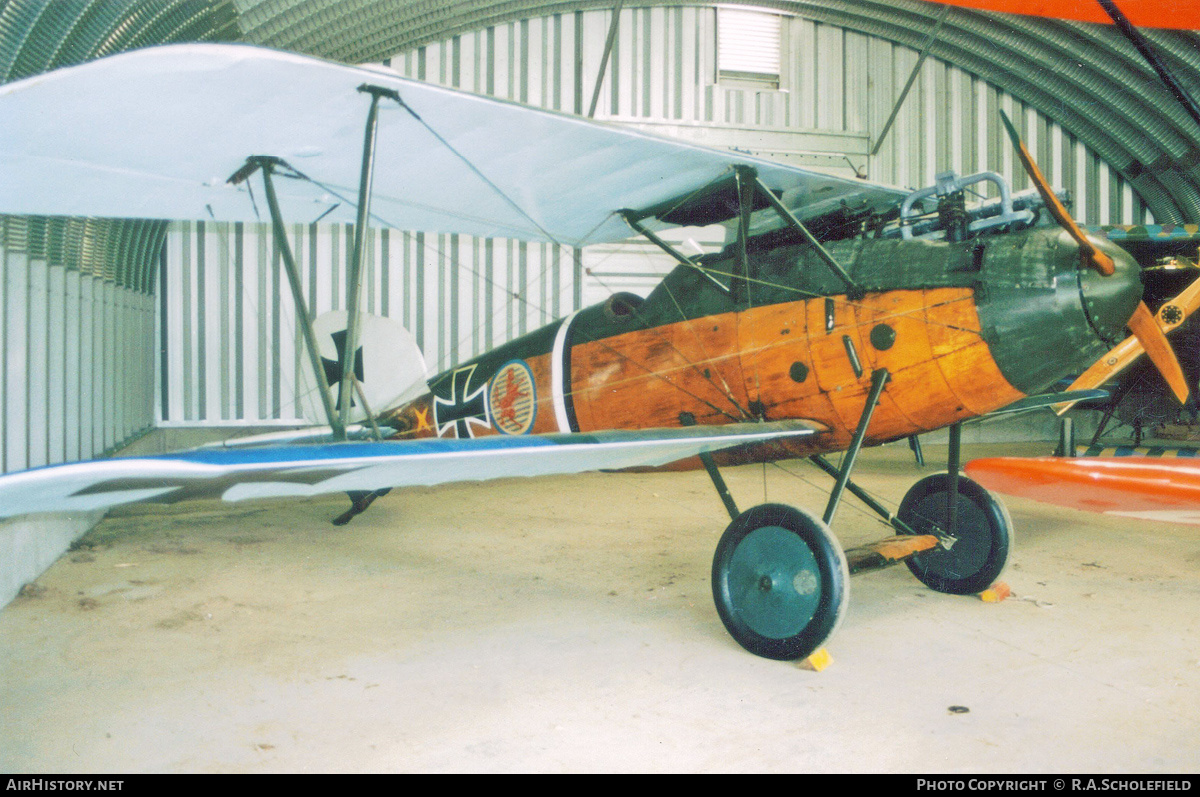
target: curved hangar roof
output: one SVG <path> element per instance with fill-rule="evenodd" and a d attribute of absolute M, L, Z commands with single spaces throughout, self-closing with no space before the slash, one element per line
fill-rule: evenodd
<path fill-rule="evenodd" d="M 723 0 L 723 4 L 738 4 L 796 14 L 920 50 L 944 11 L 946 17 L 929 54 L 976 74 L 1046 114 L 1085 143 L 1129 181 L 1159 221 L 1200 221 L 1200 131 L 1129 43 L 1113 27 L 982 12 L 917 0 Z M 488 26 L 541 15 L 611 8 L 617 0 L 534 1 L 530 0 L 224 0 L 79 0 L 69 3 L 48 3 L 44 0 L 9 0 L 0 7 L 0 80 L 9 81 L 127 49 L 180 41 L 242 41 L 354 63 L 380 60 L 403 50 Z M 58 250 L 62 261 L 145 291 L 152 282 L 143 265 L 163 234 L 162 222 L 111 222 L 32 221 L 20 230 L 30 246 Z M 1200 98 L 1200 33 L 1177 30 L 1143 30 L 1186 91 Z M 626 5 L 712 5 L 681 0 L 630 0 Z"/>
<path fill-rule="evenodd" d="M 950 8 L 929 54 L 980 76 L 1056 120 L 1131 182 L 1158 221 L 1200 221 L 1200 129 L 1169 93 L 1143 59 L 1114 27 Z M 241 26 L 247 41 L 359 64 L 460 33 L 531 16 L 614 7 L 614 0 L 578 0 L 574 2 L 513 2 L 509 0 L 465 0 L 434 2 L 403 0 L 242 0 Z M 793 13 L 921 50 L 946 5 L 920 0 L 723 0 L 723 4 L 738 4 Z M 1200 99 L 1200 35 L 1189 30 L 1142 30 L 1186 91 Z M 630 0 L 626 6 L 675 5 L 712 5 L 676 0 Z"/>
<path fill-rule="evenodd" d="M 230 2 L 211 3 L 204 0 L 77 0 L 73 2 L 50 2 L 46 0 L 10 0 L 0 3 L 0 82 L 9 82 L 66 66 L 141 47 L 174 42 L 240 40 L 235 7 Z M 4 246 L 114 282 L 133 291 L 152 292 L 154 283 L 153 265 L 166 237 L 167 223 L 159 221 L 117 221 L 75 218 L 0 217 L 0 233 Z"/>

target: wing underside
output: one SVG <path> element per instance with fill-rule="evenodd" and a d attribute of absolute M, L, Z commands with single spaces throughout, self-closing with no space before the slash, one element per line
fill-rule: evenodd
<path fill-rule="evenodd" d="M 905 196 L 901 191 L 648 135 L 633 130 L 405 79 L 389 71 L 346 66 L 300 55 L 241 45 L 191 44 L 144 48 L 0 86 L 0 213 L 258 222 L 267 216 L 261 191 L 249 181 L 233 186 L 226 181 L 253 155 L 284 160 L 277 186 L 285 219 L 292 222 L 353 222 L 369 95 L 357 89 L 366 83 L 396 93 L 380 102 L 371 224 L 398 229 L 550 241 L 573 246 L 627 239 L 633 232 L 616 212 L 657 208 L 664 215 L 728 175 L 733 164 L 754 165 L 764 183 L 806 218 L 848 207 L 891 207 Z"/>
<path fill-rule="evenodd" d="M 495 436 L 463 440 L 434 438 L 430 439 L 199 450 L 158 457 L 108 459 L 52 466 L 0 476 L 0 518 L 40 512 L 92 511 L 135 502 L 172 502 L 209 497 L 233 501 L 255 498 L 310 497 L 325 494 L 512 477 L 575 473 L 592 470 L 658 466 L 706 452 L 782 438 L 809 436 L 824 428 L 806 420 L 770 423 L 557 435 Z"/>

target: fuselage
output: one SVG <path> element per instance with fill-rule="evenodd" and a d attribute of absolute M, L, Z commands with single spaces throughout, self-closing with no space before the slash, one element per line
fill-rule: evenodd
<path fill-rule="evenodd" d="M 862 414 L 873 370 L 886 368 L 891 375 L 866 435 L 867 446 L 922 433 L 1003 407 L 1086 368 L 1120 336 L 1142 293 L 1136 263 L 1121 250 L 1103 243 L 1118 262 L 1117 274 L 1104 278 L 1082 267 L 1076 244 L 1059 230 L 1037 230 L 953 243 L 857 238 L 827 246 L 861 290 L 853 297 L 810 248 L 802 244 L 752 240 L 749 275 L 736 269 L 741 257 L 735 246 L 701 261 L 706 272 L 680 265 L 645 300 L 623 293 L 508 343 L 431 379 L 430 393 L 389 414 L 386 420 L 407 435 L 473 436 L 732 423 L 760 419 L 802 418 L 820 422 L 828 432 L 787 448 L 768 446 L 742 455 L 742 459 L 768 459 L 845 448 Z"/>

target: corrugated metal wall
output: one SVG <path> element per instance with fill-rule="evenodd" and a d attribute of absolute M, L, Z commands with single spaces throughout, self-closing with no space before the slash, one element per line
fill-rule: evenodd
<path fill-rule="evenodd" d="M 1000 171 L 1020 190 L 1028 184 L 997 124 L 997 107 L 1009 112 L 1052 182 L 1076 192 L 1075 214 L 1085 224 L 1146 222 L 1144 210 L 1124 181 L 1059 126 L 963 71 L 929 58 L 878 155 L 869 156 L 919 53 L 875 38 L 793 16 L 783 19 L 779 89 L 738 88 L 716 82 L 717 10 L 700 7 L 625 8 L 595 116 L 847 175 L 858 172 L 876 181 L 914 188 L 932 184 L 938 171 Z M 171 424 L 289 421 L 301 415 L 295 391 L 300 363 L 290 297 L 282 285 L 266 226 L 178 224 L 170 230 L 162 286 L 160 421 Z M 548 245 L 391 231 L 373 233 L 366 309 L 400 319 L 417 335 L 432 370 L 439 370 L 619 289 L 645 293 L 672 262 L 645 243 L 562 251 Z M 604 49 L 611 11 L 560 14 L 495 26 L 392 57 L 389 66 L 408 76 L 568 112 L 586 113 Z M 291 228 L 297 260 L 307 271 L 306 289 L 316 312 L 341 305 L 349 241 L 346 228 L 320 225 Z M 714 247 L 713 231 L 688 230 L 680 234 Z"/>
<path fill-rule="evenodd" d="M 228 423 L 296 420 L 303 417 L 303 402 L 296 392 L 303 359 L 291 296 L 267 225 L 188 223 L 174 225 L 168 237 L 166 265 L 160 278 L 163 324 L 160 330 L 163 355 L 159 415 L 164 422 Z M 551 245 L 383 230 L 370 231 L 363 286 L 363 311 L 399 319 L 414 333 L 431 368 L 437 370 L 545 324 L 580 305 L 580 283 L 574 250 L 558 251 Z M 312 313 L 345 307 L 345 279 L 353 241 L 349 225 L 292 225 L 289 242 L 303 277 L 305 298 Z"/>
<path fill-rule="evenodd" d="M 0 357 L 0 471 L 9 472 L 43 465 L 94 457 L 153 425 L 152 399 L 155 391 L 154 346 L 155 307 L 153 296 L 31 253 L 17 242 L 0 241 L 4 278 L 0 285 L 0 329 L 4 342 Z"/>
<path fill-rule="evenodd" d="M 0 463 L 0 472 L 91 458 L 153 426 L 156 391 L 153 272 L 160 260 L 166 222 L 1 216 L 0 221 Z M 70 0 L 0 0 L 0 82 L 11 81 L 126 50 L 167 42 L 232 40 L 238 36 L 235 6 L 227 0 Z M 0 569 L 0 605 L 6 600 L 4 580 L 33 578 L 48 561 L 39 559 L 54 547 L 55 533 L 28 547 L 40 551 L 29 559 L 42 563 L 21 571 L 27 551 L 14 543 Z"/>

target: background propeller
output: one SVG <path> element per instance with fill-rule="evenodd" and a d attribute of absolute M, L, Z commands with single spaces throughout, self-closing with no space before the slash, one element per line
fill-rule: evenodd
<path fill-rule="evenodd" d="M 1051 214 L 1059 224 L 1078 243 L 1083 264 L 1104 276 L 1111 276 L 1115 271 L 1114 260 L 1092 243 L 1051 189 L 1048 182 L 1034 161 L 1006 114 L 1001 109 L 1000 116 L 1023 165 Z M 1130 362 L 1143 352 L 1147 354 L 1181 403 L 1187 400 L 1189 393 L 1186 377 L 1161 327 L 1143 300 L 1127 324 L 1134 338 L 1131 350 L 1141 349 L 1131 356 Z M 1098 386 L 1104 381 L 1082 386 L 1078 381 L 1069 389 L 1081 389 Z M 1110 353 L 1085 373 L 1089 373 L 1108 360 Z"/>

